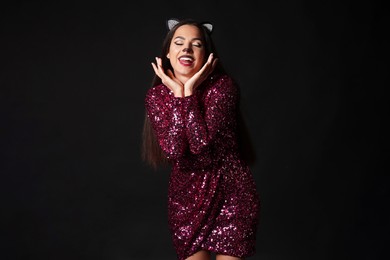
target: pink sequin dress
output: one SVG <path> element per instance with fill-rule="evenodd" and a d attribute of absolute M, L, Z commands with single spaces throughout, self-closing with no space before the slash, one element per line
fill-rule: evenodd
<path fill-rule="evenodd" d="M 167 156 L 172 165 L 168 191 L 168 220 L 173 239 L 174 246 L 179 260 L 183 260 L 202 249 L 217 253 L 239 257 L 246 257 L 255 254 L 255 243 L 260 204 L 255 182 L 249 167 L 240 157 L 236 136 L 236 118 L 238 107 L 239 91 L 237 86 L 228 75 L 219 75 L 211 78 L 198 87 L 192 95 L 187 97 L 174 97 L 173 93 L 163 84 L 153 87 L 147 91 L 145 101 L 146 111 L 161 147 Z"/>

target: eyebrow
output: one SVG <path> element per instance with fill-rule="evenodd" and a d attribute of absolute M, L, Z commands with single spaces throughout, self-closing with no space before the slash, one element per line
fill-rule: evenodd
<path fill-rule="evenodd" d="M 174 40 L 179 39 L 185 40 L 185 38 L 181 36 L 178 36 L 174 38 Z M 195 40 L 203 41 L 202 40 L 201 38 L 200 38 L 193 38 L 192 41 Z"/>

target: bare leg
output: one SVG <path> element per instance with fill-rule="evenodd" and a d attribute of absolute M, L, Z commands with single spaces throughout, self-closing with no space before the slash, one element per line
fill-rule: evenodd
<path fill-rule="evenodd" d="M 235 257 L 226 255 L 217 254 L 216 259 L 217 260 L 244 260 L 244 258 Z"/>
<path fill-rule="evenodd" d="M 187 260 L 210 260 L 210 253 L 208 251 L 202 250 L 200 251 L 199 251 L 194 254 L 186 259 Z"/>

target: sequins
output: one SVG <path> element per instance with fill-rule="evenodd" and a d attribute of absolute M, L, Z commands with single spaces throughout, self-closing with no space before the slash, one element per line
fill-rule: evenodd
<path fill-rule="evenodd" d="M 238 99 L 238 90 L 232 79 L 225 75 L 220 75 L 212 78 L 197 88 L 192 96 L 181 98 L 174 97 L 166 86 L 160 85 L 148 90 L 145 100 L 145 105 L 150 119 L 159 141 L 160 145 L 172 163 L 168 192 L 168 221 L 177 255 L 179 260 L 184 260 L 201 249 L 238 257 L 246 257 L 255 254 L 255 241 L 259 215 L 260 203 L 254 180 L 250 169 L 240 157 L 236 136 L 236 118 Z"/>

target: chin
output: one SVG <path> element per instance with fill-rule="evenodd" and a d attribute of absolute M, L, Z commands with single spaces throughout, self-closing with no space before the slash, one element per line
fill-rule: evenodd
<path fill-rule="evenodd" d="M 179 70 L 174 74 L 176 75 L 178 74 L 182 76 L 188 77 L 192 77 L 196 72 L 195 70 L 187 71 L 189 70 Z"/>

